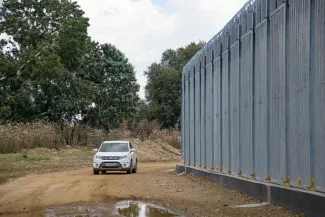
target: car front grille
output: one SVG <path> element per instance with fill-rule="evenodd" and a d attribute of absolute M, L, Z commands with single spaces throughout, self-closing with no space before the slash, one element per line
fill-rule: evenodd
<path fill-rule="evenodd" d="M 104 156 L 103 155 L 102 160 L 118 160 L 121 158 L 118 156 Z"/>
<path fill-rule="evenodd" d="M 108 169 L 110 168 L 115 169 L 121 168 L 121 164 L 117 162 L 111 162 L 107 163 L 103 162 L 100 166 L 101 168 Z"/>

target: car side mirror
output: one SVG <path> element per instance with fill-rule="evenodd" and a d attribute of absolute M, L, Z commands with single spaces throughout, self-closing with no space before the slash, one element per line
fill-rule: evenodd
<path fill-rule="evenodd" d="M 134 148 L 129 151 L 131 152 L 136 152 L 136 148 L 135 150 Z"/>
<path fill-rule="evenodd" d="M 94 152 L 98 152 L 98 149 L 94 149 L 93 148 Z"/>

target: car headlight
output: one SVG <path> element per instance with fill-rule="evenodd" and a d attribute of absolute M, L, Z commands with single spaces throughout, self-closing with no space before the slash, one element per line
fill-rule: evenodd
<path fill-rule="evenodd" d="M 95 158 L 100 159 L 102 159 L 102 156 L 97 156 L 96 154 Z"/>
<path fill-rule="evenodd" d="M 120 159 L 126 159 L 127 157 L 127 155 L 123 156 L 120 156 Z"/>

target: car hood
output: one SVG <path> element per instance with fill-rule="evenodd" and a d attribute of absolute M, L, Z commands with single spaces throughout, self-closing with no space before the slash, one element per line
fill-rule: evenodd
<path fill-rule="evenodd" d="M 130 152 L 97 152 L 96 155 L 99 156 L 124 156 L 128 154 Z"/>

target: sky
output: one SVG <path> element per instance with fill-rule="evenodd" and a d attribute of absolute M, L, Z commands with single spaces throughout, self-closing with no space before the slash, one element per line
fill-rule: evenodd
<path fill-rule="evenodd" d="M 114 45 L 126 55 L 132 65 L 135 67 L 137 80 L 141 87 L 139 94 L 141 98 L 144 98 L 144 87 L 146 83 L 144 72 L 151 63 L 159 61 L 163 52 L 167 49 L 174 49 L 185 46 L 192 42 L 199 42 L 199 40 L 208 41 L 223 28 L 226 24 L 245 3 L 248 0 L 76 0 L 90 19 L 90 25 L 88 32 L 92 39 L 101 43 L 110 43 Z"/>
<path fill-rule="evenodd" d="M 185 46 L 192 42 L 197 42 L 200 40 L 208 41 L 226 25 L 226 24 L 246 2 L 246 0 L 90 0 L 77 0 L 77 1 L 90 19 L 90 26 L 88 31 L 93 40 L 99 41 L 101 43 L 109 43 L 113 44 L 124 53 L 134 67 L 135 67 L 137 79 L 141 87 L 139 94 L 142 99 L 144 96 L 144 87 L 146 83 L 146 79 L 143 73 L 151 63 L 159 61 L 163 52 L 170 48 L 174 49 Z"/>

